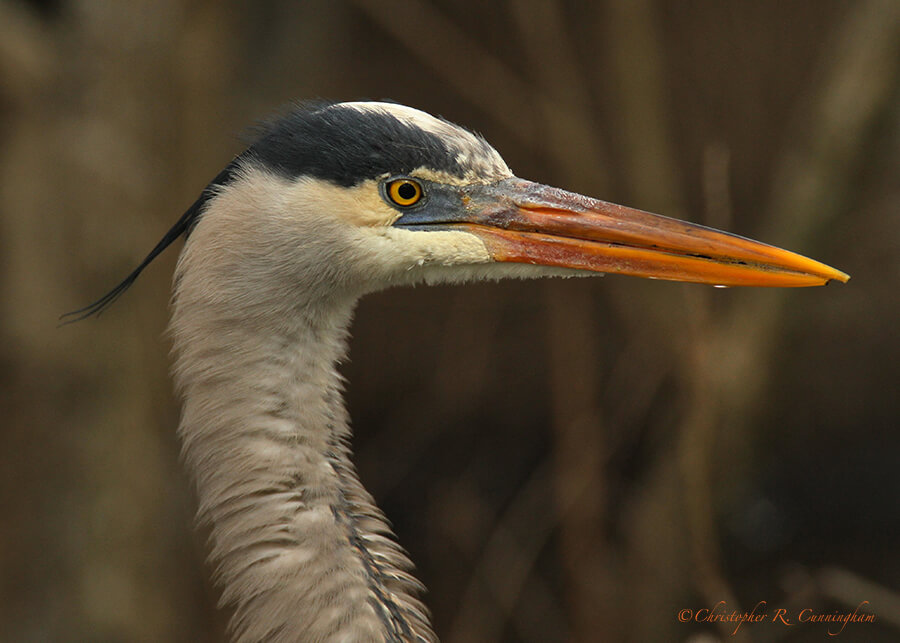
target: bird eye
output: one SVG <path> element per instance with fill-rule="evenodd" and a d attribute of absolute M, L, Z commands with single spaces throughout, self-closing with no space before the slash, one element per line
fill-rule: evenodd
<path fill-rule="evenodd" d="M 388 183 L 386 187 L 386 193 L 390 200 L 395 204 L 402 207 L 408 207 L 413 205 L 420 201 L 423 195 L 423 191 L 421 186 L 418 182 L 408 179 L 396 179 Z"/>

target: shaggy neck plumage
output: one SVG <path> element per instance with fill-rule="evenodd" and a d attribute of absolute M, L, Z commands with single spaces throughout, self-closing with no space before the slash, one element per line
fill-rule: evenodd
<path fill-rule="evenodd" d="M 341 399 L 341 380 L 335 366 L 345 356 L 347 331 L 356 297 L 341 301 L 292 303 L 303 293 L 286 293 L 279 297 L 257 292 L 246 301 L 229 301 L 209 294 L 223 291 L 216 279 L 233 279 L 233 270 L 206 270 L 211 264 L 198 260 L 209 248 L 192 253 L 193 241 L 202 245 L 203 231 L 187 244 L 177 272 L 172 328 L 177 357 L 175 375 L 184 403 L 180 432 L 185 459 L 198 488 L 200 518 L 211 525 L 212 554 L 218 581 L 223 588 L 222 602 L 235 606 L 234 635 L 238 641 L 436 641 L 417 596 L 422 587 L 409 573 L 411 563 L 393 540 L 384 518 L 360 483 L 350 459 L 348 421 Z"/>

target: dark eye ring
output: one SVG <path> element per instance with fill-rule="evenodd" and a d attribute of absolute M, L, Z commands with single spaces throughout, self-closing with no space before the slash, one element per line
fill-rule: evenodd
<path fill-rule="evenodd" d="M 395 204 L 402 207 L 409 207 L 419 202 L 422 198 L 424 193 L 421 184 L 411 179 L 405 178 L 400 178 L 388 182 L 385 187 L 386 194 L 389 200 Z"/>

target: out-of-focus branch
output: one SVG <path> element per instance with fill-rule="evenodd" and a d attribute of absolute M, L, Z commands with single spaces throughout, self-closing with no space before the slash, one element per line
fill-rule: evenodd
<path fill-rule="evenodd" d="M 51 75 L 54 54 L 51 39 L 44 31 L 35 16 L 20 3 L 0 2 L 0 94 L 15 101 L 21 101 L 29 97 L 33 92 L 47 83 Z"/>
<path fill-rule="evenodd" d="M 895 629 L 900 630 L 900 595 L 894 591 L 848 570 L 836 567 L 827 567 L 822 569 L 816 574 L 815 580 L 821 594 L 850 608 L 854 608 L 859 605 L 861 597 L 868 601 L 867 611 L 876 614 L 878 619 L 890 623 Z"/>
<path fill-rule="evenodd" d="M 497 521 L 480 557 L 473 570 L 447 641 L 451 643 L 467 643 L 496 641 L 501 638 L 505 621 L 514 621 L 514 612 L 526 582 L 535 582 L 531 575 L 536 559 L 550 537 L 555 526 L 552 512 L 542 511 L 551 501 L 553 467 L 549 459 L 532 473 L 528 482 L 523 485 L 507 509 Z M 485 610 L 482 603 L 487 599 L 496 603 L 500 610 Z M 552 613 L 546 613 L 546 619 L 551 619 Z M 552 620 L 558 624 L 562 617 Z"/>
<path fill-rule="evenodd" d="M 634 0 L 627 2 L 606 2 L 603 14 L 610 45 L 609 49 L 615 82 L 610 98 L 617 103 L 617 118 L 621 119 L 624 139 L 623 154 L 625 162 L 625 172 L 633 197 L 638 198 L 645 207 L 674 216 L 683 209 L 684 200 L 679 185 L 676 156 L 666 118 L 669 111 L 666 97 L 666 78 L 661 47 L 663 40 L 657 25 L 653 3 L 648 0 Z"/>
<path fill-rule="evenodd" d="M 730 174 L 730 154 L 728 148 L 720 143 L 711 143 L 704 149 L 703 160 L 703 189 L 705 218 L 703 224 L 726 230 L 731 228 L 732 212 L 732 203 L 729 178 Z"/>
<path fill-rule="evenodd" d="M 572 37 L 566 30 L 561 3 L 542 0 L 512 0 L 509 4 L 512 16 L 521 34 L 525 52 L 539 89 L 531 93 L 548 98 L 537 102 L 542 120 L 542 135 L 536 142 L 543 143 L 556 163 L 555 169 L 581 189 L 603 194 L 608 188 L 608 177 L 604 169 L 609 166 L 600 148 L 601 139 L 596 118 L 593 114 L 587 84 L 579 69 L 576 52 L 572 46 Z M 567 109 L 559 109 L 561 103 Z"/>
<path fill-rule="evenodd" d="M 707 341 L 715 332 L 704 301 L 695 299 L 689 336 L 691 340 L 682 375 L 688 390 L 685 415 L 680 426 L 678 455 L 684 487 L 683 498 L 689 535 L 690 555 L 695 585 L 708 604 L 713 605 L 724 600 L 729 609 L 740 611 L 740 605 L 722 569 L 715 519 L 713 459 L 717 438 L 724 416 L 716 383 L 706 375 L 713 371 L 716 351 Z M 735 633 L 725 623 L 717 624 L 720 634 L 736 641 L 749 641 L 748 633 L 739 631 Z"/>
<path fill-rule="evenodd" d="M 589 291 L 576 281 L 546 286 L 549 360 L 549 382 L 552 404 L 552 426 L 554 441 L 556 504 L 558 508 L 562 559 L 566 573 L 573 626 L 572 641 L 589 641 L 601 630 L 615 641 L 624 633 L 615 629 L 621 622 L 616 609 L 614 557 L 609 551 L 610 545 L 605 530 L 608 491 L 605 472 L 608 456 L 605 432 L 601 422 L 599 404 L 600 383 L 597 368 L 599 353 Z"/>
<path fill-rule="evenodd" d="M 794 613 L 806 608 L 833 603 L 837 603 L 851 611 L 858 608 L 862 612 L 874 614 L 878 622 L 888 624 L 900 632 L 900 595 L 891 589 L 842 567 L 826 566 L 816 570 L 796 565 L 785 571 L 780 580 L 785 591 L 784 606 Z"/>
<path fill-rule="evenodd" d="M 900 4 L 892 0 L 870 0 L 856 4 L 836 36 L 833 45 L 824 47 L 830 63 L 824 71 L 823 82 L 810 104 L 803 104 L 795 120 L 804 131 L 803 144 L 787 150 L 775 173 L 768 220 L 770 232 L 779 242 L 791 245 L 808 246 L 811 238 L 826 226 L 844 205 L 847 183 L 854 175 L 854 169 L 861 161 L 872 125 L 884 112 L 895 92 L 900 70 Z"/>

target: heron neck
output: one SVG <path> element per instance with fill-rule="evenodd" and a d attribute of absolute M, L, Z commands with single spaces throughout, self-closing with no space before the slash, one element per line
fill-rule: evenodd
<path fill-rule="evenodd" d="M 355 301 L 331 305 L 328 310 L 273 311 L 272 316 L 241 317 L 230 307 L 216 314 L 216 306 L 203 306 L 180 291 L 175 301 L 172 327 L 177 357 L 175 373 L 184 401 L 180 431 L 185 459 L 198 488 L 200 520 L 211 525 L 211 557 L 216 566 L 217 581 L 223 588 L 222 603 L 234 606 L 233 625 L 236 641 L 352 640 L 357 641 L 435 641 L 417 594 L 422 588 L 409 573 L 411 565 L 373 501 L 362 486 L 350 458 L 348 418 L 341 397 L 341 380 L 335 365 L 346 355 L 346 337 Z"/>

